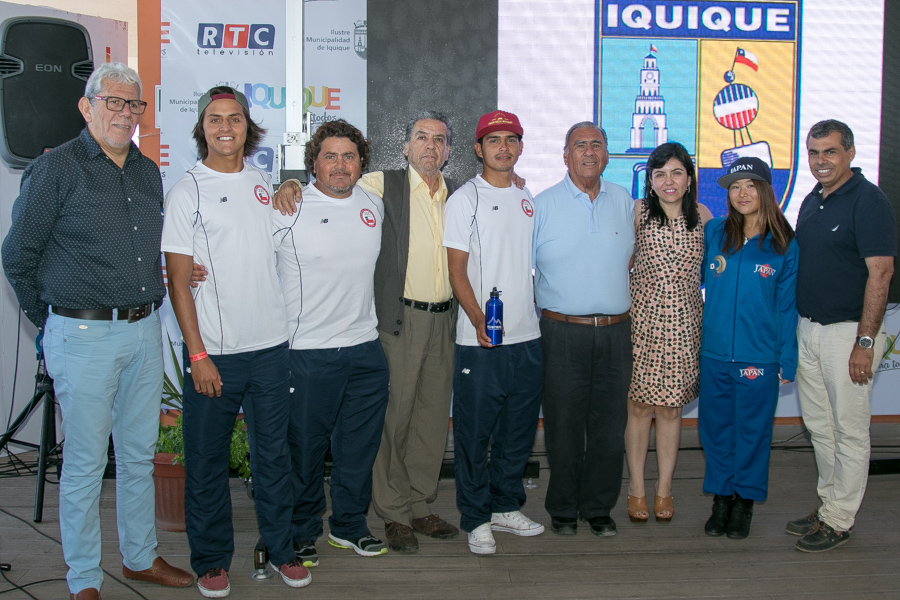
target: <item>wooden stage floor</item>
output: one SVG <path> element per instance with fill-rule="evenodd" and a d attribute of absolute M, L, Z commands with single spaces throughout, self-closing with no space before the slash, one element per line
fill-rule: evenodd
<path fill-rule="evenodd" d="M 671 523 L 630 523 L 625 510 L 626 479 L 614 517 L 619 527 L 616 538 L 596 538 L 583 524 L 575 537 L 562 537 L 549 532 L 549 517 L 543 507 L 548 472 L 540 436 L 534 450 L 543 467 L 535 489 L 530 489 L 524 512 L 547 527 L 546 533 L 528 539 L 497 532 L 497 555 L 478 557 L 468 552 L 464 532 L 457 540 L 439 541 L 420 536 L 420 552 L 411 556 L 392 553 L 371 559 L 330 547 L 324 539 L 319 540 L 320 563 L 309 587 L 292 591 L 278 577 L 264 582 L 251 582 L 252 551 L 257 535 L 253 507 L 240 480 L 232 480 L 236 552 L 230 573 L 233 599 L 301 598 L 330 599 L 517 599 L 645 598 L 900 599 L 900 475 L 873 475 L 849 545 L 823 554 L 805 554 L 794 549 L 795 537 L 783 533 L 786 521 L 806 515 L 816 505 L 814 459 L 802 427 L 778 425 L 775 429 L 768 502 L 757 505 L 749 539 L 708 538 L 702 531 L 712 500 L 701 492 L 704 463 L 695 428 L 685 428 L 674 487 L 676 514 Z M 46 579 L 66 577 L 59 540 L 57 486 L 48 485 L 42 524 L 32 524 L 35 477 L 0 478 L 0 561 L 13 566 L 5 575 L 20 585 Z M 106 600 L 162 599 L 172 600 L 201 598 L 196 587 L 173 590 L 122 579 L 115 524 L 114 480 L 106 480 L 102 490 L 103 562 L 107 576 L 101 592 Z M 873 429 L 873 457 L 900 457 L 900 424 L 874 424 Z M 176 566 L 189 569 L 189 551 L 185 533 L 159 532 L 159 553 Z M 442 480 L 433 511 L 458 524 L 454 480 Z M 69 598 L 66 583 L 62 580 L 26 587 L 35 599 Z M 11 600 L 29 597 L 21 593 L 0 578 L 0 599 Z M 382 536 L 384 524 L 370 512 L 369 522 L 373 535 Z M 649 454 L 648 489 L 652 489 L 656 454 Z"/>

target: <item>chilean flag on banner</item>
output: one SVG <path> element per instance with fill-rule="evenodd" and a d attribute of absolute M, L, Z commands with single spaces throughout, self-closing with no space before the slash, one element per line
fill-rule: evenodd
<path fill-rule="evenodd" d="M 739 47 L 738 46 L 735 57 L 735 63 L 740 63 L 750 67 L 755 71 L 758 71 L 759 63 L 756 55 Z"/>

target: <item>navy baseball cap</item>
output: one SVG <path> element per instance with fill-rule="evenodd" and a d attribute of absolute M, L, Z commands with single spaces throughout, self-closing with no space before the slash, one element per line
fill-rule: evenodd
<path fill-rule="evenodd" d="M 772 181 L 770 167 L 762 160 L 755 157 L 743 157 L 732 163 L 728 168 L 725 174 L 720 177 L 717 182 L 720 187 L 727 189 L 734 181 L 742 179 L 753 179 L 765 181 L 771 185 Z"/>

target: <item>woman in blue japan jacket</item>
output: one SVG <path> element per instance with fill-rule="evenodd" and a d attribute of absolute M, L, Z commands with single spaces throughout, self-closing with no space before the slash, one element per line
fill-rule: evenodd
<path fill-rule="evenodd" d="M 713 510 L 704 530 L 709 535 L 740 539 L 748 536 L 755 502 L 766 500 L 772 424 L 779 394 L 779 384 L 794 380 L 797 363 L 795 288 L 798 250 L 793 231 L 775 201 L 769 167 L 758 158 L 739 158 L 717 182 L 728 191 L 728 216 L 712 220 L 705 227 L 705 301 L 700 358 L 699 430 L 707 461 L 703 492 L 714 494 Z"/>

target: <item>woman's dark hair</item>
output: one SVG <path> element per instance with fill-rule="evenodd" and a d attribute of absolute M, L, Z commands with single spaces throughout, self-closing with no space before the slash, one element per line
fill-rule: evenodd
<path fill-rule="evenodd" d="M 676 142 L 669 142 L 657 146 L 649 156 L 646 164 L 645 177 L 645 200 L 649 207 L 648 221 L 656 221 L 660 227 L 668 224 L 668 218 L 660 203 L 659 198 L 653 190 L 652 185 L 652 171 L 661 168 L 673 157 L 682 164 L 689 178 L 689 184 L 686 192 L 682 199 L 682 213 L 685 217 L 687 229 L 692 231 L 700 222 L 697 194 L 696 174 L 693 162 L 684 146 Z"/>
<path fill-rule="evenodd" d="M 314 175 L 314 164 L 321 150 L 322 143 L 326 138 L 335 137 L 347 138 L 356 145 L 361 163 L 361 170 L 364 174 L 368 170 L 369 154 L 369 145 L 361 131 L 343 119 L 337 119 L 332 121 L 327 121 L 318 128 L 306 145 L 305 152 L 305 166 L 309 174 Z"/>
<path fill-rule="evenodd" d="M 243 157 L 249 157 L 257 150 L 266 132 L 266 130 L 255 123 L 250 116 L 249 111 L 242 106 L 242 111 L 247 124 L 247 134 L 243 152 Z M 208 156 L 208 148 L 203 127 L 204 114 L 200 114 L 192 132 L 192 136 L 195 142 L 201 160 L 205 160 Z M 226 86 L 218 86 L 213 88 L 208 92 L 211 96 L 222 93 L 233 94 L 234 90 L 230 87 Z"/>
<path fill-rule="evenodd" d="M 770 233 L 772 237 L 772 248 L 777 254 L 784 255 L 787 251 L 791 241 L 794 237 L 794 232 L 776 201 L 774 191 L 771 185 L 765 181 L 753 179 L 752 181 L 757 191 L 759 201 L 758 220 L 759 228 L 758 245 L 762 250 L 765 237 Z M 741 250 L 744 244 L 744 216 L 733 207 L 729 194 L 726 199 L 728 210 L 724 224 L 725 238 L 723 246 L 723 251 L 728 254 L 733 254 Z"/>

